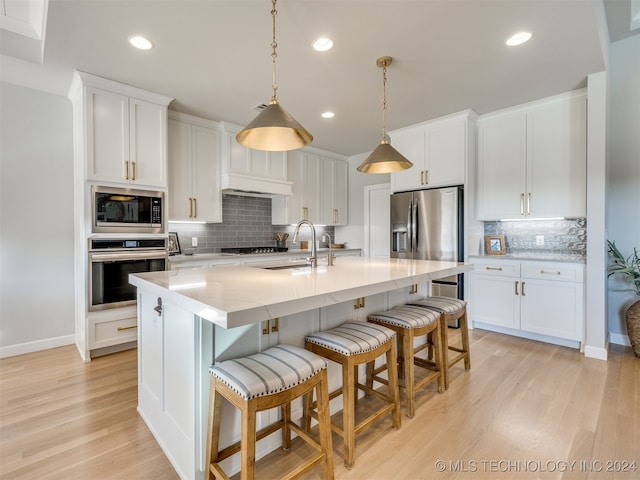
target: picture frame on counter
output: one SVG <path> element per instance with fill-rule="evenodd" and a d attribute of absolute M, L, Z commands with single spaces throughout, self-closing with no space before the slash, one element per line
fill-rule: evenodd
<path fill-rule="evenodd" d="M 504 235 L 485 235 L 485 255 L 506 255 L 506 244 Z"/>
<path fill-rule="evenodd" d="M 181 251 L 177 232 L 169 232 L 168 237 L 168 253 L 170 256 L 173 255 L 177 255 L 181 254 Z"/>

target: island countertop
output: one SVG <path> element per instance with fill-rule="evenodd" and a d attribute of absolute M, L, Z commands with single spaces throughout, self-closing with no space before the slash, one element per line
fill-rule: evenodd
<path fill-rule="evenodd" d="M 157 294 L 204 319 L 224 328 L 232 328 L 339 303 L 473 270 L 473 265 L 454 262 L 356 257 L 339 257 L 334 266 L 321 265 L 316 269 L 305 267 L 277 270 L 246 266 L 200 268 L 133 274 L 129 276 L 130 283 L 151 293 Z"/>

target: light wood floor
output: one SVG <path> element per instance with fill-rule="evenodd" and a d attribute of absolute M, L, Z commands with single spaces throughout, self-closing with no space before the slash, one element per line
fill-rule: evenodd
<path fill-rule="evenodd" d="M 342 465 L 341 442 L 334 434 L 335 479 L 588 479 L 640 479 L 640 359 L 633 356 L 630 349 L 612 345 L 608 362 L 588 359 L 575 350 L 482 331 L 471 331 L 472 370 L 466 373 L 459 365 L 452 369 L 450 390 L 441 395 L 431 386 L 418 395 L 416 415 L 412 420 L 403 415 L 401 428 L 395 431 L 388 419 L 357 438 L 355 467 L 349 471 Z M 0 477 L 4 479 L 174 479 L 178 477 L 136 411 L 136 351 L 128 351 L 96 359 L 89 364 L 83 364 L 73 346 L 0 360 Z M 302 442 L 295 442 L 289 453 L 275 452 L 258 464 L 259 478 L 276 479 L 287 463 L 306 453 Z M 624 462 L 635 462 L 636 471 L 610 472 L 628 467 Z M 321 478 L 320 469 L 307 476 L 311 479 Z"/>

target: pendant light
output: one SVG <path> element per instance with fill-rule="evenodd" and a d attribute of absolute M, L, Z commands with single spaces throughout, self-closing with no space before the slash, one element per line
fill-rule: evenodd
<path fill-rule="evenodd" d="M 272 7 L 271 11 L 272 19 L 272 51 L 271 55 L 272 61 L 272 86 L 273 92 L 270 104 L 255 117 L 236 137 L 237 141 L 241 144 L 252 149 L 268 151 L 287 151 L 303 147 L 313 141 L 312 135 L 301 126 L 279 103 L 277 97 L 276 66 L 277 49 L 276 32 L 276 0 L 272 0 Z"/>
<path fill-rule="evenodd" d="M 383 123 L 381 144 L 356 168 L 359 172 L 374 174 L 396 172 L 410 168 L 414 165 L 406 158 L 390 145 L 386 131 L 386 69 L 392 62 L 392 57 L 388 56 L 384 56 L 377 59 L 376 66 L 383 68 L 383 87 L 382 114 Z"/>

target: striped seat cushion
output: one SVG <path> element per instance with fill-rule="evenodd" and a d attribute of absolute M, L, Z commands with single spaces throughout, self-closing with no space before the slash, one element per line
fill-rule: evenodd
<path fill-rule="evenodd" d="M 318 332 L 307 336 L 305 341 L 319 345 L 347 356 L 363 353 L 373 350 L 386 343 L 395 336 L 395 332 L 383 326 L 364 322 L 346 322 L 338 327 L 325 331 Z"/>
<path fill-rule="evenodd" d="M 224 361 L 211 366 L 209 370 L 210 374 L 233 390 L 242 398 L 247 400 L 280 392 L 294 387 L 312 377 L 322 370 L 328 365 L 322 357 L 299 347 L 281 344 L 267 349 L 263 352 L 244 357 Z"/>
<path fill-rule="evenodd" d="M 369 315 L 368 318 L 371 321 L 380 322 L 402 328 L 407 329 L 423 327 L 438 321 L 440 319 L 441 313 L 437 311 L 414 305 L 399 305 L 389 310 Z"/>
<path fill-rule="evenodd" d="M 466 302 L 455 298 L 438 296 L 428 297 L 418 301 L 411 301 L 410 304 L 416 306 L 425 307 L 449 314 L 458 312 L 466 307 Z"/>

